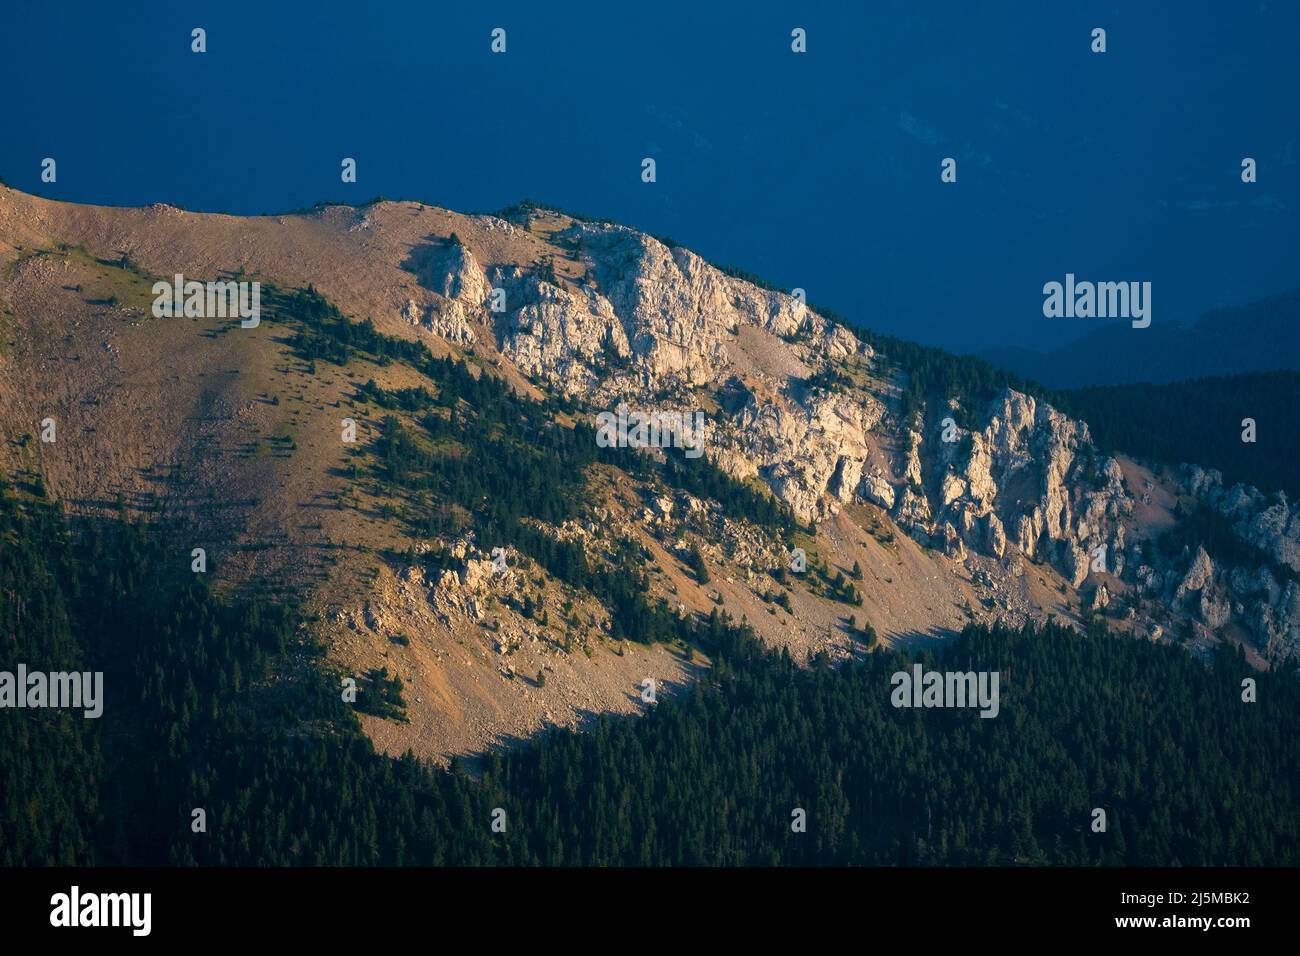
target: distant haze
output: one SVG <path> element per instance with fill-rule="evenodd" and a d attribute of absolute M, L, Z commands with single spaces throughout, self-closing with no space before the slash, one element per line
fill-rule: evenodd
<path fill-rule="evenodd" d="M 1056 388 L 1148 382 L 1157 384 L 1243 372 L 1300 369 L 1300 289 L 1240 307 L 1211 311 L 1192 324 L 1153 325 L 1146 329 L 1132 329 L 1128 323 L 1110 323 L 1066 346 L 1047 352 L 1013 348 L 989 349 L 980 355 L 995 365 Z"/>

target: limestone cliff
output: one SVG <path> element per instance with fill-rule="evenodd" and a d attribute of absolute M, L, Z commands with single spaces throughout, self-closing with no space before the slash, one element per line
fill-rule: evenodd
<path fill-rule="evenodd" d="M 1160 615 L 1178 614 L 1211 633 L 1240 623 L 1269 658 L 1283 659 L 1300 649 L 1300 587 L 1268 567 L 1221 569 L 1208 552 L 1166 556 L 1148 540 L 1119 461 L 1097 450 L 1086 423 L 1072 419 L 1035 396 L 1005 388 L 991 397 L 927 402 L 923 413 L 904 420 L 896 396 L 906 369 L 893 368 L 845 327 L 822 317 L 798 295 L 763 288 L 728 274 L 690 251 L 622 226 L 570 220 L 550 234 L 548 258 L 533 263 L 480 261 L 458 242 L 428 259 L 424 284 L 436 294 L 418 321 L 428 330 L 457 344 L 474 343 L 473 325 L 493 329 L 499 353 L 538 387 L 563 395 L 594 413 L 626 403 L 632 408 L 707 412 L 703 453 L 735 478 L 762 482 L 803 523 L 826 521 L 847 504 L 875 504 L 911 537 L 959 562 L 980 555 L 1013 567 L 1020 559 L 1051 564 L 1074 589 L 1087 590 L 1092 611 L 1134 614 L 1125 591 L 1161 602 L 1151 613 L 1150 632 L 1163 632 Z M 1224 490 L 1216 475 L 1195 469 L 1186 476 L 1184 491 L 1229 517 L 1240 536 L 1284 568 L 1300 569 L 1300 521 L 1296 509 L 1242 486 Z"/>

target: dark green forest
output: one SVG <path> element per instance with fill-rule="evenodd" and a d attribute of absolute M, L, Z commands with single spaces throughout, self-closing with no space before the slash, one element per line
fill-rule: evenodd
<path fill-rule="evenodd" d="M 1088 421 L 1096 441 L 1107 452 L 1122 450 L 1143 459 L 1175 464 L 1186 462 L 1220 470 L 1227 485 L 1243 481 L 1267 493 L 1283 490 L 1293 499 L 1300 495 L 1300 420 L 1292 409 L 1300 390 L 1300 373 L 1288 371 L 1250 373 L 1158 385 L 1144 383 L 1080 389 L 1064 393 L 1060 400 L 1063 409 Z M 1242 442 L 1243 420 L 1250 417 L 1256 421 L 1256 442 Z"/>
<path fill-rule="evenodd" d="M 176 529 L 120 521 L 70 528 L 54 507 L 5 490 L 0 501 L 0 668 L 103 670 L 105 711 L 98 721 L 57 710 L 0 710 L 0 863 L 45 864 L 1001 864 L 1295 864 L 1300 851 L 1300 695 L 1294 674 L 1259 674 L 1259 703 L 1240 702 L 1244 660 L 1226 650 L 1208 666 L 1173 648 L 1055 627 L 1038 632 L 970 629 L 925 665 L 1001 672 L 1001 713 L 991 721 L 964 709 L 896 710 L 889 703 L 890 675 L 911 661 L 882 651 L 835 668 L 822 658 L 802 667 L 717 614 L 681 625 L 715 663 L 695 686 L 662 700 L 643 718 L 601 718 L 582 734 L 555 730 L 518 749 L 490 754 L 478 775 L 376 756 L 323 664 L 308 622 L 291 605 L 215 595 L 188 567 L 188 541 Z M 1110 828 L 1102 835 L 1088 829 L 1093 807 L 1106 808 Z M 191 810 L 207 811 L 207 832 L 191 832 Z M 807 833 L 791 832 L 791 812 L 807 810 Z M 496 807 L 506 810 L 506 833 L 491 832 Z"/>

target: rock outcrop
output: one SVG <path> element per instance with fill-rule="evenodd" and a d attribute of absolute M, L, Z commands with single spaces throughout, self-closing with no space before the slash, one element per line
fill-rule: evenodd
<path fill-rule="evenodd" d="M 1200 548 L 1173 592 L 1176 600 L 1195 594 L 1195 617 L 1208 628 L 1220 628 L 1235 618 L 1254 634 L 1266 658 L 1278 661 L 1300 656 L 1300 508 L 1290 504 L 1282 491 L 1271 497 L 1250 486 L 1239 484 L 1225 488 L 1220 472 L 1186 465 L 1181 472 L 1183 486 L 1198 504 L 1225 519 L 1244 548 L 1233 548 L 1238 566 L 1218 568 L 1204 547 Z M 1241 554 L 1254 555 L 1242 563 Z"/>
<path fill-rule="evenodd" d="M 894 374 L 853 333 L 806 306 L 800 296 L 762 288 L 718 269 L 693 253 L 622 226 L 574 222 L 549 239 L 582 268 L 560 276 L 549 262 L 480 264 L 467 247 L 452 241 L 428 260 L 421 283 L 434 293 L 428 308 L 411 300 L 403 315 L 459 345 L 475 343 L 475 327 L 492 330 L 501 355 L 539 386 L 575 400 L 592 414 L 626 404 L 637 411 L 704 411 L 703 454 L 736 479 L 761 481 L 802 523 L 822 521 L 853 502 L 877 505 L 914 539 L 959 562 L 977 554 L 1016 565 L 1023 559 L 1051 564 L 1077 590 L 1092 580 L 1087 603 L 1101 613 L 1119 603 L 1128 620 L 1135 615 L 1123 592 L 1163 602 L 1207 633 L 1241 622 L 1274 660 L 1300 653 L 1300 510 L 1243 485 L 1225 489 L 1218 474 L 1190 468 L 1183 478 L 1187 492 L 1229 520 L 1241 539 L 1267 558 L 1266 567 L 1220 567 L 1205 549 L 1171 557 L 1147 543 L 1128 541 L 1135 508 L 1118 461 L 1098 451 L 1087 426 L 1028 394 L 1008 389 L 971 408 L 952 400 L 904 420 L 891 402 L 888 384 Z M 649 503 L 647 519 L 664 526 L 675 521 L 671 499 Z M 495 312 L 489 303 L 495 289 L 503 299 Z"/>
<path fill-rule="evenodd" d="M 1077 588 L 1093 570 L 1116 573 L 1123 560 L 1124 531 L 1121 522 L 1133 508 L 1118 462 L 1097 452 L 1085 425 L 1020 392 L 1006 389 L 981 410 L 976 428 L 967 431 L 951 421 L 942 423 L 929 443 L 913 430 L 907 437 L 908 452 L 902 470 L 909 486 L 923 488 L 921 493 L 909 490 L 894 510 L 896 520 L 920 539 L 953 551 L 951 528 L 967 547 L 1002 558 L 1010 546 L 1030 558 L 1042 558 L 1057 566 Z M 932 479 L 926 482 L 920 447 L 934 448 L 930 455 Z M 917 500 L 927 487 L 932 490 L 923 505 Z"/>

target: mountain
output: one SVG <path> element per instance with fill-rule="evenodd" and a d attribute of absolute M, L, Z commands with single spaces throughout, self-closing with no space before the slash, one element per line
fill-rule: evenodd
<path fill-rule="evenodd" d="M 640 713 L 649 694 L 678 695 L 713 665 L 694 627 L 723 613 L 796 661 L 858 659 L 869 649 L 927 647 L 967 628 L 1105 620 L 1115 634 L 1184 646 L 1198 657 L 1234 644 L 1259 668 L 1287 663 L 1300 653 L 1300 512 L 1282 494 L 1234 483 L 1197 464 L 1097 445 L 1088 423 L 1054 406 L 1051 393 L 975 361 L 885 338 L 638 230 L 525 203 L 493 215 L 466 215 L 411 201 L 256 217 L 196 214 L 165 206 L 126 210 L 59 203 L 0 190 L 0 469 L 27 499 L 57 502 L 74 521 L 137 520 L 166 531 L 165 549 L 186 569 L 202 557 L 219 593 L 303 602 L 330 675 L 359 682 L 361 723 L 379 749 L 445 761 L 609 712 Z M 200 294 L 190 315 L 156 314 L 179 274 L 184 282 L 259 282 L 261 313 L 252 325 L 213 311 Z M 658 442 L 634 415 L 658 413 Z"/>
<path fill-rule="evenodd" d="M 1013 346 L 983 352 L 980 356 L 995 366 L 1055 388 L 1072 388 L 1137 383 L 1168 383 L 1205 377 L 1286 369 L 1300 369 L 1300 290 L 1292 290 L 1243 306 L 1209 311 L 1191 325 L 1153 325 L 1140 331 L 1124 325 L 1108 325 L 1088 333 L 1073 342 L 1047 353 Z"/>

